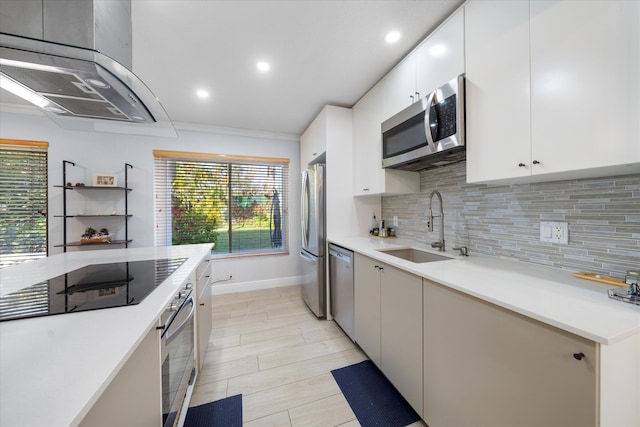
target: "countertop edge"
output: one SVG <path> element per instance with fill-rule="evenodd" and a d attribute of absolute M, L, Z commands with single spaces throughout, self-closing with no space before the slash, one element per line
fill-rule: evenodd
<path fill-rule="evenodd" d="M 329 242 L 369 257 L 489 303 L 604 345 L 611 345 L 630 337 L 640 334 L 640 307 L 609 299 L 605 290 L 613 287 L 575 278 L 571 272 L 523 262 L 473 254 L 468 257 L 461 257 L 454 252 L 438 252 L 412 241 L 401 239 L 394 240 L 359 237 L 329 237 Z M 448 257 L 452 260 L 417 264 L 380 252 L 380 249 L 407 248 L 416 248 Z M 485 274 L 492 285 L 475 284 L 470 278 L 474 275 Z M 570 303 L 586 306 L 581 310 L 570 311 Z M 513 291 L 515 286 L 522 288 L 525 296 Z M 594 321 L 593 315 L 604 319 L 601 325 Z M 541 292 L 537 302 L 531 291 Z M 630 321 L 624 324 L 618 324 L 621 318 Z M 598 312 L 588 311 L 592 307 L 599 308 Z M 554 297 L 552 302 L 544 297 Z M 560 308 L 568 310 L 561 313 Z M 534 276 L 527 277 L 528 272 Z"/>

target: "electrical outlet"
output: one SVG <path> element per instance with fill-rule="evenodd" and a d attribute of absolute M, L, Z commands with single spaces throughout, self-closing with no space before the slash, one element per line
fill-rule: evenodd
<path fill-rule="evenodd" d="M 540 222 L 540 241 L 544 242 L 548 242 L 562 244 L 568 244 L 568 223 L 564 222 Z"/>

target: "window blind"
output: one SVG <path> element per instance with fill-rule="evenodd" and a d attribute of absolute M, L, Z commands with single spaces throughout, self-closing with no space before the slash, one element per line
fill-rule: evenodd
<path fill-rule="evenodd" d="M 47 256 L 47 205 L 48 201 L 47 190 L 47 143 L 34 141 L 24 141 L 0 140 L 0 268 Z"/>
<path fill-rule="evenodd" d="M 288 159 L 232 156 L 222 156 L 210 154 L 154 151 L 154 165 L 155 242 L 156 246 L 201 243 L 215 243 L 213 255 L 230 255 L 288 253 Z"/>

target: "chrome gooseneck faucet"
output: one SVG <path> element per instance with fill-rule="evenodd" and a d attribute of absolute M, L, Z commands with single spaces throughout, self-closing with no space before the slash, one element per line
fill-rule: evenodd
<path fill-rule="evenodd" d="M 440 217 L 439 241 L 430 244 L 433 248 L 437 248 L 441 251 L 445 251 L 444 228 L 444 222 L 443 203 L 441 194 L 437 190 L 433 190 L 430 195 L 429 200 L 429 206 L 428 229 L 429 232 L 433 232 L 433 221 L 434 217 Z M 435 194 L 438 198 L 440 203 L 440 214 L 435 216 L 433 215 L 432 206 L 432 201 Z"/>

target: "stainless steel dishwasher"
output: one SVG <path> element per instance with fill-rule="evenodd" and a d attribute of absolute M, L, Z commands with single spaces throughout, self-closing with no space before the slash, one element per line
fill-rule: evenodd
<path fill-rule="evenodd" d="M 336 322 L 351 339 L 354 340 L 354 289 L 353 252 L 349 250 L 333 244 L 329 244 L 329 266 L 330 288 L 330 312 Z"/>

